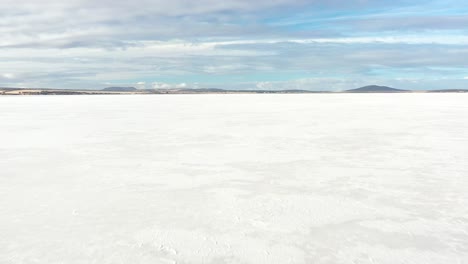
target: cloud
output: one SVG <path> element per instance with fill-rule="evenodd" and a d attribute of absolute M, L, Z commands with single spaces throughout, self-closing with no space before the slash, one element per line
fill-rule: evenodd
<path fill-rule="evenodd" d="M 53 0 L 43 1 L 23 0 L 17 1 L 1 0 L 0 5 L 0 14 L 3 18 L 0 22 L 1 46 L 6 47 L 52 46 L 61 48 L 90 46 L 99 47 L 120 47 L 128 45 L 132 41 L 157 40 L 165 40 L 177 38 L 220 37 L 227 37 L 265 34 L 274 31 L 266 26 L 255 22 L 259 15 L 253 12 L 264 11 L 286 5 L 290 7 L 302 5 L 308 1 L 291 1 L 282 0 L 270 1 L 262 0 L 253 2 L 245 0 L 228 0 L 224 1 L 210 0 L 191 1 L 179 0 L 170 1 L 160 0 L 137 0 L 130 3 L 126 1 L 87 1 L 83 0 L 61 1 Z M 240 23 L 239 18 L 245 21 Z M 244 23 L 250 24 L 247 28 Z"/>
<path fill-rule="evenodd" d="M 124 48 L 134 45 L 140 45 L 142 41 L 169 40 L 180 39 L 195 42 L 200 39 L 219 38 L 231 39 L 236 38 L 248 39 L 277 37 L 282 35 L 287 38 L 313 36 L 342 36 L 343 32 L 331 26 L 321 30 L 291 30 L 275 23 L 264 22 L 289 15 L 300 14 L 307 10 L 320 10 L 324 8 L 332 10 L 385 7 L 398 5 L 406 1 L 378 1 L 380 2 L 356 0 L 337 0 L 333 1 L 317 0 L 313 1 L 301 0 L 292 1 L 284 0 L 267 1 L 229 0 L 224 1 L 212 0 L 189 1 L 181 0 L 136 0 L 131 3 L 124 1 L 100 1 L 78 0 L 65 1 L 51 0 L 44 1 L 26 0 L 15 1 L 4 0 L 0 2 L 0 14 L 3 18 L 0 22 L 0 47 L 28 48 L 33 47 L 67 48 L 86 47 L 113 48 Z M 405 27 L 409 24 L 437 24 L 438 18 L 411 18 L 394 20 L 390 18 L 377 18 L 369 22 L 364 20 L 341 21 L 347 25 L 355 24 L 363 30 L 365 26 L 390 25 L 389 27 Z M 466 17 L 462 16 L 445 17 L 445 24 L 457 24 L 464 28 Z M 305 17 L 317 17 L 316 13 L 310 14 L 304 13 Z"/>
<path fill-rule="evenodd" d="M 153 82 L 152 84 L 152 88 L 155 89 L 179 89 L 186 88 L 189 86 L 185 83 L 174 84 L 159 82 Z"/>
<path fill-rule="evenodd" d="M 14 79 L 15 77 L 15 75 L 11 73 L 2 73 L 4 74 L 0 74 L 0 79 Z"/>
<path fill-rule="evenodd" d="M 294 88 L 318 85 L 315 80 L 323 81 L 329 89 L 361 84 L 360 80 L 401 80 L 429 76 L 459 79 L 468 65 L 468 36 L 464 30 L 467 20 L 462 7 L 468 5 L 451 0 L 417 1 L 307 0 L 254 0 L 203 0 L 197 1 L 175 0 L 136 0 L 131 3 L 127 1 L 55 0 L 40 1 L 32 0 L 0 0 L 0 74 L 0 85 L 71 88 L 100 88 L 107 83 L 123 83 L 140 87 L 178 88 L 183 87 L 234 87 L 267 89 Z"/>
<path fill-rule="evenodd" d="M 264 81 L 256 83 L 256 85 L 255 85 L 257 89 L 264 90 L 273 90 L 275 87 L 274 83 L 267 81 Z"/>
<path fill-rule="evenodd" d="M 146 82 L 137 82 L 135 86 L 136 86 L 137 89 L 145 89 L 146 87 Z"/>
<path fill-rule="evenodd" d="M 139 85 L 151 88 L 153 80 L 159 80 L 155 87 L 172 88 L 177 84 L 198 82 L 200 87 L 219 87 L 236 86 L 232 83 L 255 83 L 250 88 L 255 87 L 257 82 L 272 82 L 291 79 L 318 77 L 339 76 L 343 79 L 355 80 L 378 76 L 385 76 L 393 78 L 405 78 L 427 76 L 456 78 L 465 73 L 468 63 L 465 59 L 468 55 L 468 45 L 448 45 L 385 43 L 360 43 L 268 42 L 249 41 L 245 42 L 211 42 L 194 44 L 175 42 L 160 42 L 120 49 L 74 48 L 62 52 L 58 49 L 46 49 L 40 52 L 32 48 L 10 49 L 0 55 L 0 60 L 9 62 L 0 64 L 0 72 L 7 72 L 15 69 L 15 79 L 6 79 L 4 74 L 0 85 L 9 84 L 25 83 L 42 87 L 99 88 L 106 82 Z M 139 80 L 140 84 L 129 80 Z"/>
<path fill-rule="evenodd" d="M 401 16 L 396 15 L 396 16 L 371 17 L 365 18 L 344 19 L 336 22 L 359 30 L 372 31 L 391 31 L 404 29 L 405 31 L 414 30 L 444 30 L 465 29 L 465 25 L 468 24 L 468 15 L 450 15 L 420 16 L 422 15 L 411 16 L 405 15 Z"/>

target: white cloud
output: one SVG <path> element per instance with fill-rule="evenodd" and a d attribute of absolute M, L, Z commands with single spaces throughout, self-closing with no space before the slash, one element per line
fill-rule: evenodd
<path fill-rule="evenodd" d="M 14 79 L 15 77 L 15 75 L 11 73 L 2 73 L 4 74 L 0 74 L 0 78 L 9 79 Z"/>
<path fill-rule="evenodd" d="M 136 86 L 137 89 L 145 89 L 146 87 L 146 82 L 137 82 L 135 86 Z"/>
<path fill-rule="evenodd" d="M 271 80 L 317 76 L 344 76 L 349 79 L 353 79 L 377 75 L 388 69 L 394 72 L 404 68 L 400 77 L 405 78 L 415 74 L 421 76 L 428 71 L 428 65 L 451 68 L 443 76 L 459 78 L 459 70 L 468 67 L 468 62 L 464 59 L 468 54 L 468 35 L 450 32 L 425 32 L 393 31 L 393 35 L 381 36 L 359 32 L 333 31 L 328 28 L 306 32 L 292 31 L 279 24 L 264 22 L 265 18 L 274 22 L 278 15 L 285 16 L 283 6 L 296 10 L 303 4 L 316 4 L 338 8 L 346 2 L 350 5 L 360 3 L 360 8 L 373 1 L 351 0 L 293 0 L 256 1 L 246 0 L 203 0 L 197 1 L 175 0 L 136 0 L 131 3 L 121 0 L 104 0 L 100 1 L 82 0 L 49 0 L 45 1 L 29 0 L 0 0 L 0 74 L 1 85 L 31 85 L 45 87 L 76 88 L 98 88 L 105 83 L 124 83 L 148 88 L 211 87 L 218 81 L 220 88 L 249 82 L 250 88 L 266 89 L 280 87 L 306 87 L 311 81 L 295 81 L 286 85 Z M 170 80 L 175 83 L 137 83 L 133 80 Z M 205 83 L 193 84 L 201 80 L 209 80 Z M 307 14 L 308 18 L 320 19 Z M 332 87 L 339 86 L 334 81 Z M 380 72 L 372 72 L 377 68 Z"/>
<path fill-rule="evenodd" d="M 267 44 L 291 43 L 302 44 L 333 43 L 344 44 L 370 44 L 374 43 L 391 44 L 447 44 L 468 45 L 468 36 L 458 35 L 444 35 L 436 34 L 432 35 L 425 33 L 418 35 L 410 35 L 400 34 L 392 36 L 378 37 L 348 37 L 316 38 L 293 39 L 291 38 L 266 39 L 252 40 L 243 40 L 205 43 L 209 45 L 221 46 L 232 45 Z"/>
<path fill-rule="evenodd" d="M 158 82 L 153 82 L 152 84 L 152 88 L 155 89 L 179 89 L 186 88 L 188 87 L 187 83 L 172 84 L 168 83 Z"/>
<path fill-rule="evenodd" d="M 262 90 L 272 90 L 274 88 L 274 84 L 272 82 L 264 81 L 262 82 L 260 82 L 256 83 L 256 88 Z"/>

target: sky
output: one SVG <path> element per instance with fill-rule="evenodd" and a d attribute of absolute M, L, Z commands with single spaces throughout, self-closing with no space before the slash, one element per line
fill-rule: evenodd
<path fill-rule="evenodd" d="M 112 0 L 0 0 L 0 87 L 99 89 L 110 86 L 131 86 L 150 89 L 195 88 L 254 89 L 280 90 L 289 89 L 326 90 L 337 91 L 375 84 L 404 89 L 468 89 L 468 1 L 464 0 L 296 0 L 136 0 L 130 1 Z"/>

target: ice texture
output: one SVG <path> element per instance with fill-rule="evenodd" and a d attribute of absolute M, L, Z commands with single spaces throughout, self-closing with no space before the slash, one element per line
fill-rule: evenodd
<path fill-rule="evenodd" d="M 302 263 L 457 264 L 468 263 L 468 94 L 418 94 L 398 94 L 184 95 L 47 96 L 0 96 L 0 263 L 88 264 L 141 263 L 234 263 L 271 264 Z"/>

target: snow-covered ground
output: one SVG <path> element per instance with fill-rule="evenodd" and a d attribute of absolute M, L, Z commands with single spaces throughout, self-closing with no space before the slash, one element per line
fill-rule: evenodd
<path fill-rule="evenodd" d="M 38 96 L 0 97 L 0 263 L 88 264 L 127 263 L 254 263 L 380 263 L 448 264 L 468 263 L 468 94 L 314 94 L 310 95 L 202 95 Z"/>

